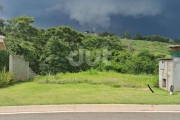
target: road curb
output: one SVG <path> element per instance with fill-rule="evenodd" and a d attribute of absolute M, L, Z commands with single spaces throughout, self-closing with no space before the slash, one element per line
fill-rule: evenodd
<path fill-rule="evenodd" d="M 163 111 L 164 112 L 173 111 L 180 112 L 180 105 L 123 105 L 125 104 L 117 105 L 101 105 L 103 104 L 99 105 L 94 104 L 92 105 L 51 105 L 33 106 L 16 106 L 0 107 L 0 111 L 1 115 L 3 113 L 36 113 L 59 112 L 133 112 L 152 112 L 154 111 L 159 112 Z"/>

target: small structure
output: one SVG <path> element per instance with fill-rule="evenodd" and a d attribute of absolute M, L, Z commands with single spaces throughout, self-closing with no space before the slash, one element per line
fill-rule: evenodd
<path fill-rule="evenodd" d="M 90 32 L 89 31 L 85 31 L 84 34 L 90 34 Z"/>
<path fill-rule="evenodd" d="M 26 81 L 35 77 L 36 75 L 33 71 L 29 66 L 29 62 L 28 61 L 24 61 L 26 60 L 21 56 L 15 55 L 10 55 L 9 60 L 9 71 L 15 74 L 17 82 L 18 81 Z"/>
<path fill-rule="evenodd" d="M 172 50 L 171 53 L 171 57 L 173 58 L 163 58 L 159 59 L 159 87 L 168 91 L 170 91 L 171 86 L 173 85 L 174 87 L 174 91 L 180 91 L 180 45 L 173 45 L 175 46 L 170 46 L 171 50 Z"/>
<path fill-rule="evenodd" d="M 87 34 L 96 35 L 95 31 L 85 31 L 84 34 Z"/>
<path fill-rule="evenodd" d="M 0 35 L 0 50 L 6 50 L 6 49 L 5 40 L 4 42 L 5 37 Z"/>

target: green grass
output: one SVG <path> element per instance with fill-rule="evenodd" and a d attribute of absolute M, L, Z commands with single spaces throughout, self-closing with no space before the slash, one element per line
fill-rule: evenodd
<path fill-rule="evenodd" d="M 157 76 L 149 75 L 135 75 L 121 74 L 113 72 L 83 72 L 79 73 L 69 74 L 71 73 L 64 74 L 60 74 L 53 76 L 40 76 L 36 77 L 33 81 L 27 82 L 23 82 L 12 85 L 5 88 L 0 88 L 0 106 L 11 106 L 34 105 L 50 105 L 71 104 L 156 104 L 180 104 L 180 93 L 176 92 L 173 96 L 169 96 L 169 92 L 153 87 L 155 93 L 151 93 L 147 86 L 147 84 L 153 85 L 157 80 Z"/>
<path fill-rule="evenodd" d="M 70 73 L 62 74 L 58 74 L 54 76 L 53 75 L 45 76 L 39 76 L 34 79 L 34 81 L 40 84 L 68 84 L 86 83 L 94 85 L 101 84 L 109 85 L 111 86 L 118 87 L 122 86 L 125 87 L 134 88 L 136 87 L 141 88 L 145 87 L 149 84 L 154 87 L 156 87 L 158 83 L 158 76 L 154 75 L 140 75 L 122 74 L 114 72 L 95 72 L 89 71 L 91 72 L 87 72 L 73 73 L 75 74 Z"/>
<path fill-rule="evenodd" d="M 155 54 L 156 55 L 163 54 L 167 56 L 165 57 L 170 57 L 170 48 L 167 47 L 171 45 L 170 43 L 166 43 L 154 41 L 155 42 L 150 41 L 136 40 L 131 40 L 121 39 L 122 43 L 126 46 L 130 48 L 132 48 L 136 51 L 134 52 L 137 53 L 144 50 L 149 50 L 150 52 Z"/>
<path fill-rule="evenodd" d="M 149 91 L 148 88 L 126 88 L 124 87 L 116 88 L 106 85 L 103 84 L 99 85 L 93 85 L 85 83 L 75 84 L 38 84 L 34 82 L 28 82 L 26 83 L 21 83 L 5 88 L 0 89 L 0 106 L 10 106 L 31 105 L 50 105 L 71 104 L 180 104 L 180 93 L 175 93 L 175 95 L 171 96 L 170 97 L 169 92 L 157 88 L 153 88 L 155 92 L 154 94 Z"/>

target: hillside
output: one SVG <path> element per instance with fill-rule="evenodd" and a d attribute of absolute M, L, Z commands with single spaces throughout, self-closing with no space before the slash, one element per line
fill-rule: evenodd
<path fill-rule="evenodd" d="M 165 57 L 170 57 L 170 49 L 167 47 L 172 44 L 168 43 L 166 43 L 154 41 L 155 42 L 150 41 L 138 40 L 133 40 L 121 39 L 123 45 L 127 46 L 129 49 L 133 49 L 135 53 L 139 53 L 140 51 L 147 50 L 156 55 L 162 54 L 167 56 Z"/>

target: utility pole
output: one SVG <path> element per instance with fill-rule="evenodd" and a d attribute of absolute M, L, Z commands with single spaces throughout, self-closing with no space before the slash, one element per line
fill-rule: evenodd
<path fill-rule="evenodd" d="M 4 20 L 3 22 L 2 15 L 0 13 L 0 35 L 3 34 Z M 0 5 L 0 12 L 3 11 L 3 7 L 4 6 Z"/>
<path fill-rule="evenodd" d="M 93 30 L 95 34 L 95 30 L 96 28 L 93 29 Z"/>
<path fill-rule="evenodd" d="M 0 5 L 0 11 L 3 11 L 3 7 L 4 6 Z M 2 17 L 0 14 L 0 19 Z"/>

